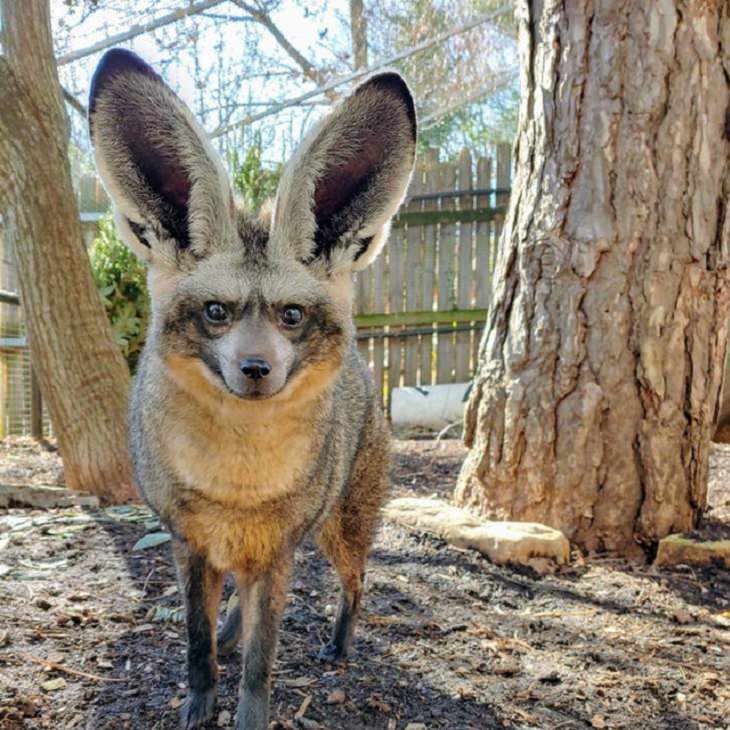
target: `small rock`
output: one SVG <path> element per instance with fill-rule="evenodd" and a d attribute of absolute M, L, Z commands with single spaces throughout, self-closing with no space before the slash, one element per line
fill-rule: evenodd
<path fill-rule="evenodd" d="M 336 609 L 334 605 L 332 604 L 327 604 L 324 609 L 324 613 L 326 617 L 331 617 L 335 615 Z"/>
<path fill-rule="evenodd" d="M 553 670 L 552 671 L 543 673 L 537 677 L 540 682 L 544 684 L 553 685 L 557 685 L 562 683 L 562 679 L 557 671 Z"/>
<path fill-rule="evenodd" d="M 89 593 L 81 591 L 70 594 L 67 599 L 72 602 L 83 602 L 87 601 L 92 597 Z"/>
<path fill-rule="evenodd" d="M 561 531 L 538 523 L 489 521 L 478 518 L 467 511 L 449 504 L 441 499 L 399 498 L 391 500 L 385 507 L 383 513 L 388 520 L 415 530 L 435 534 L 458 548 L 477 550 L 499 565 L 510 563 L 529 565 L 531 560 L 542 558 L 553 560 L 559 565 L 569 561 L 569 542 Z"/>
<path fill-rule="evenodd" d="M 228 710 L 224 710 L 219 713 L 216 723 L 218 727 L 229 727 L 231 722 L 231 714 Z"/>
<path fill-rule="evenodd" d="M 681 607 L 676 609 L 673 613 L 673 618 L 678 624 L 683 625 L 690 623 L 693 621 L 691 614 L 684 608 Z"/>
<path fill-rule="evenodd" d="M 503 676 L 513 676 L 520 673 L 522 668 L 519 660 L 515 657 L 508 656 L 500 659 L 495 665 L 493 670 L 495 674 Z"/>
<path fill-rule="evenodd" d="M 427 730 L 427 727 L 425 723 L 415 722 L 413 723 L 408 723 L 405 728 L 405 730 Z"/>
<path fill-rule="evenodd" d="M 38 597 L 35 602 L 35 606 L 43 610 L 49 610 L 54 605 L 48 601 L 45 597 Z"/>
<path fill-rule="evenodd" d="M 8 630 L 0 630 L 0 648 L 5 646 L 10 643 L 10 636 Z"/>
<path fill-rule="evenodd" d="M 180 707 L 183 703 L 183 699 L 178 697 L 174 697 L 169 701 L 169 705 L 172 709 L 176 709 Z"/>
<path fill-rule="evenodd" d="M 592 717 L 591 722 L 591 726 L 597 730 L 601 730 L 607 727 L 605 719 L 601 715 L 597 714 Z"/>
<path fill-rule="evenodd" d="M 660 566 L 665 565 L 671 566 L 680 564 L 693 565 L 711 565 L 715 563 L 724 564 L 725 568 L 730 568 L 730 540 L 700 541 L 685 537 L 681 534 L 672 534 L 660 540 L 654 565 Z"/>
<path fill-rule="evenodd" d="M 66 687 L 66 682 L 64 678 L 59 677 L 40 683 L 43 690 L 48 692 L 55 691 L 62 689 Z"/>
<path fill-rule="evenodd" d="M 346 698 L 345 692 L 341 689 L 336 689 L 329 693 L 326 699 L 326 703 L 330 705 L 337 704 L 342 704 L 345 702 Z"/>

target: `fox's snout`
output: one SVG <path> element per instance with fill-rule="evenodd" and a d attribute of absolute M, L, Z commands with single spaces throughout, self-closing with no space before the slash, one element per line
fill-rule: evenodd
<path fill-rule="evenodd" d="M 297 358 L 297 349 L 294 343 L 269 321 L 264 314 L 246 316 L 231 325 L 228 331 L 208 341 L 207 356 L 208 364 L 223 382 L 228 391 L 241 398 L 259 399 L 274 395 L 285 387 Z"/>

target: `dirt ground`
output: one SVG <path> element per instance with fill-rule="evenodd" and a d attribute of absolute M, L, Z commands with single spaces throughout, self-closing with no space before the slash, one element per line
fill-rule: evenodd
<path fill-rule="evenodd" d="M 327 637 L 337 596 L 335 577 L 310 544 L 301 549 L 282 630 L 272 696 L 274 728 L 376 729 L 410 730 L 520 728 L 609 728 L 679 730 L 730 727 L 730 574 L 717 568 L 659 570 L 608 558 L 586 561 L 575 553 L 570 566 L 542 578 L 529 571 L 496 567 L 478 555 L 449 548 L 442 541 L 384 524 L 380 532 L 370 567 L 364 618 L 356 635 L 354 656 L 345 671 L 313 661 Z M 168 544 L 133 551 L 136 541 L 159 528 L 151 514 L 138 506 L 102 510 L 0 511 L 0 728 L 172 729 L 184 692 L 184 631 Z M 402 441 L 396 443 L 395 495 L 450 495 L 463 453 L 458 442 Z M 58 457 L 26 441 L 0 441 L 0 483 L 61 483 L 62 475 Z M 730 447 L 717 446 L 713 456 L 709 519 L 716 534 L 730 535 Z M 222 661 L 217 716 L 211 727 L 230 727 L 239 670 L 236 658 Z"/>

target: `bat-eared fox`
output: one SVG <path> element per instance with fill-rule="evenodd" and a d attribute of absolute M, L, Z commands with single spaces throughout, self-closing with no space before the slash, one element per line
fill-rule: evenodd
<path fill-rule="evenodd" d="M 172 532 L 174 558 L 186 607 L 188 693 L 180 715 L 182 728 L 199 728 L 213 714 L 218 653 L 231 652 L 242 639 L 242 670 L 235 728 L 267 729 L 271 667 L 295 549 L 310 532 L 339 575 L 342 592 L 331 641 L 320 654 L 333 663 L 346 658 L 362 596 L 365 563 L 388 489 L 389 435 L 368 371 L 357 352 L 351 309 L 354 273 L 372 263 L 387 238 L 390 221 L 404 196 L 414 164 L 417 125 L 413 99 L 404 80 L 394 71 L 371 76 L 315 126 L 285 167 L 273 203 L 249 212 L 236 199 L 221 161 L 187 107 L 143 60 L 127 50 L 113 49 L 102 58 L 92 80 L 89 108 L 90 128 L 98 169 L 112 200 L 117 227 L 130 248 L 148 264 L 152 312 L 146 344 L 135 379 L 130 410 L 130 442 L 136 478 L 147 501 Z M 223 582 L 229 572 L 236 578 L 240 610 L 230 611 L 216 639 L 216 624 Z"/>

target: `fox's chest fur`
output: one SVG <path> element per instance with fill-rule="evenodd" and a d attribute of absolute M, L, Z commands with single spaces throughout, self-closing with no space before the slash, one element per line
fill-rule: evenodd
<path fill-rule="evenodd" d="M 145 445 L 164 472 L 163 483 L 175 486 L 157 491 L 147 480 L 147 498 L 169 522 L 172 529 L 205 556 L 220 571 L 236 570 L 252 574 L 262 572 L 289 539 L 296 535 L 301 516 L 317 510 L 323 499 L 322 467 L 327 461 L 322 446 L 322 424 L 323 404 L 321 398 L 303 398 L 292 404 L 271 404 L 233 400 L 205 387 L 199 378 L 189 381 L 190 371 L 179 367 L 159 371 L 156 386 L 164 392 L 162 409 L 148 402 L 143 407 L 147 415 L 144 429 L 150 437 Z M 321 393 L 321 381 L 304 383 L 311 393 Z M 196 387 L 194 399 L 188 387 Z"/>
<path fill-rule="evenodd" d="M 210 418 L 198 418 L 193 422 L 187 419 L 175 418 L 168 433 L 162 436 L 163 457 L 180 484 L 225 507 L 251 508 L 286 494 L 306 478 L 312 451 L 312 433 L 303 427 L 303 420 L 284 416 L 268 423 L 240 424 L 222 424 Z"/>

